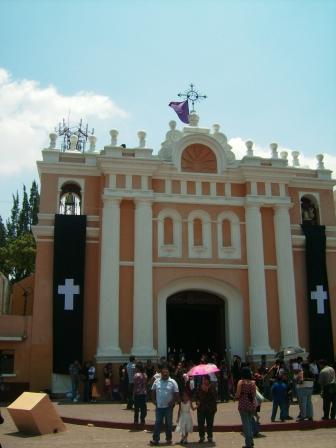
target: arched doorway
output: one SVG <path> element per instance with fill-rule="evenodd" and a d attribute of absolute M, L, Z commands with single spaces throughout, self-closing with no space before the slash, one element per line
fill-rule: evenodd
<path fill-rule="evenodd" d="M 186 290 L 174 294 L 168 297 L 166 304 L 167 328 L 167 355 L 178 357 L 183 353 L 186 359 L 198 362 L 201 355 L 208 353 L 217 353 L 221 360 L 225 355 L 226 348 L 225 325 L 225 302 L 219 297 L 214 294 L 197 290 Z"/>

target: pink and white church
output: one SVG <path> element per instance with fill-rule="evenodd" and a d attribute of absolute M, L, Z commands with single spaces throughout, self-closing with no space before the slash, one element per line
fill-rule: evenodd
<path fill-rule="evenodd" d="M 329 304 L 332 324 L 332 338 L 336 347 L 336 222 L 331 171 L 325 168 L 322 155 L 318 153 L 316 169 L 300 167 L 299 152 L 293 151 L 290 162 L 286 151 L 279 153 L 277 143 L 271 143 L 269 158 L 255 156 L 253 141 L 246 141 L 246 155 L 238 161 L 218 123 L 210 127 L 200 127 L 198 114 L 193 113 L 187 126 L 177 129 L 175 120 L 169 123 L 169 129 L 157 155 L 146 145 L 146 132 L 138 131 L 138 142 L 131 148 L 121 146 L 118 141 L 118 130 L 110 130 L 110 142 L 98 149 L 95 135 L 89 137 L 89 148 L 83 152 L 77 150 L 77 135 L 72 135 L 70 147 L 61 150 L 55 133 L 50 134 L 50 146 L 42 151 L 42 160 L 37 162 L 41 186 L 39 222 L 33 229 L 37 245 L 34 308 L 32 323 L 30 364 L 40 366 L 29 379 L 32 389 L 52 387 L 54 221 L 56 214 L 86 215 L 85 262 L 83 292 L 83 359 L 95 359 L 99 367 L 109 361 L 116 364 L 126 361 L 131 353 L 141 359 L 156 359 L 169 353 L 181 353 L 194 358 L 203 351 L 212 350 L 222 357 L 234 355 L 257 357 L 264 354 L 272 358 L 283 347 L 302 347 L 310 352 L 305 254 L 305 238 L 300 224 L 324 225 L 326 233 L 326 259 L 329 282 L 329 294 L 320 288 L 309 298 L 316 308 Z M 70 296 L 76 301 L 77 293 L 68 282 Z M 59 300 L 64 300 L 66 293 L 61 288 Z"/>

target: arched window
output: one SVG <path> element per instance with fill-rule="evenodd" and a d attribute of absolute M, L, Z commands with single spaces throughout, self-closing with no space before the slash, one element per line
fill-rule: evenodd
<path fill-rule="evenodd" d="M 198 218 L 195 218 L 193 222 L 193 234 L 194 246 L 203 246 L 203 233 L 202 220 Z"/>
<path fill-rule="evenodd" d="M 62 184 L 60 196 L 59 212 L 60 214 L 69 215 L 81 215 L 81 205 L 82 199 L 81 190 L 80 186 L 75 183 L 67 183 L 63 185 Z"/>
<path fill-rule="evenodd" d="M 164 218 L 164 245 L 173 245 L 174 243 L 174 231 L 173 224 L 174 226 L 173 219 L 170 217 L 168 216 Z"/>
<path fill-rule="evenodd" d="M 226 219 L 225 218 L 222 222 L 222 246 L 225 247 L 230 247 L 232 246 L 231 229 L 231 224 L 230 220 Z"/>
<path fill-rule="evenodd" d="M 165 209 L 160 211 L 157 218 L 158 234 L 158 257 L 181 257 L 182 253 L 182 222 L 181 217 L 177 211 L 172 209 Z"/>
<path fill-rule="evenodd" d="M 304 194 L 301 198 L 301 216 L 302 224 L 319 225 L 320 221 L 319 209 L 317 200 L 315 196 L 313 195 L 308 194 Z"/>
<path fill-rule="evenodd" d="M 220 214 L 217 219 L 217 228 L 218 250 L 218 257 L 224 259 L 241 259 L 241 243 L 240 224 L 239 217 L 233 212 L 229 211 L 225 211 Z"/>
<path fill-rule="evenodd" d="M 211 258 L 212 251 L 211 228 L 211 219 L 208 213 L 202 210 L 194 210 L 189 214 L 188 219 L 188 254 L 190 258 Z"/>

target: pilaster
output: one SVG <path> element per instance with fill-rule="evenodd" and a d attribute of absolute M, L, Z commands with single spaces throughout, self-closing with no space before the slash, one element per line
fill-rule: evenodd
<path fill-rule="evenodd" d="M 134 276 L 133 327 L 133 341 L 132 354 L 136 356 L 154 356 L 156 352 L 153 347 L 153 322 L 152 261 L 152 203 L 149 199 L 143 198 L 135 199 L 135 244 L 134 267 Z"/>
<path fill-rule="evenodd" d="M 245 209 L 246 215 L 246 235 L 248 270 L 249 292 L 250 318 L 250 338 L 251 342 L 249 351 L 251 355 L 271 354 L 273 351 L 269 345 L 266 286 L 265 279 L 263 246 L 262 227 L 260 206 L 256 204 L 247 204 Z"/>
<path fill-rule="evenodd" d="M 281 347 L 295 346 L 299 346 L 297 316 L 294 270 L 292 248 L 291 230 L 289 212 L 290 205 L 276 205 L 274 219 L 277 264 L 278 293 L 279 299 L 280 322 L 281 336 Z"/>
<path fill-rule="evenodd" d="M 99 328 L 97 357 L 120 356 L 121 352 L 119 345 L 119 252 L 120 230 L 120 198 L 104 198 L 104 204 L 102 220 L 101 259 L 100 291 L 99 314 Z"/>

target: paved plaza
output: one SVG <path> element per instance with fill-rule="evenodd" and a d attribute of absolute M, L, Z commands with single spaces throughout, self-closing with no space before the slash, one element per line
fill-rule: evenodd
<path fill-rule="evenodd" d="M 124 448 L 146 447 L 151 437 L 151 426 L 154 421 L 154 406 L 149 402 L 149 409 L 146 421 L 148 425 L 146 430 L 133 430 L 132 425 L 127 429 L 119 429 L 104 427 L 97 427 L 95 422 L 102 422 L 122 424 L 133 423 L 133 412 L 125 410 L 125 405 L 116 403 L 72 404 L 66 402 L 54 403 L 57 410 L 62 417 L 83 419 L 88 421 L 82 425 L 67 424 L 67 432 L 40 436 L 28 436 L 19 434 L 11 418 L 5 408 L 1 408 L 6 421 L 0 428 L 0 433 L 2 448 L 28 448 L 32 447 L 57 448 L 117 447 Z M 255 444 L 256 448 L 266 448 L 270 447 L 285 448 L 305 447 L 308 443 L 310 448 L 336 448 L 336 427 L 313 429 L 306 424 L 299 425 L 294 422 L 271 424 L 270 417 L 271 403 L 264 403 L 262 407 L 261 420 L 263 427 L 263 437 L 256 439 Z M 242 447 L 244 441 L 238 426 L 240 422 L 236 402 L 219 404 L 216 416 L 215 423 L 220 432 L 215 432 L 215 444 L 198 444 L 198 436 L 197 431 L 190 435 L 189 447 L 212 447 L 210 446 L 237 448 Z M 320 421 L 322 413 L 321 400 L 319 396 L 313 396 L 316 423 Z M 298 412 L 298 405 L 292 405 L 290 414 L 295 418 Z M 173 437 L 176 446 L 178 446 L 179 435 L 175 433 Z M 176 409 L 173 416 L 176 423 Z M 232 432 L 229 426 L 236 427 Z M 196 413 L 192 417 L 196 422 Z"/>
<path fill-rule="evenodd" d="M 147 447 L 151 436 L 150 432 L 115 429 L 73 425 L 67 424 L 67 431 L 63 433 L 53 434 L 41 436 L 25 436 L 18 434 L 14 425 L 6 411 L 4 411 L 5 422 L 0 429 L 2 448 L 106 448 L 134 448 Z M 255 441 L 256 448 L 296 448 L 308 446 L 311 448 L 336 448 L 336 428 L 329 428 L 327 429 L 321 429 L 305 431 L 283 431 L 269 432 L 265 433 L 265 437 L 259 438 Z M 241 448 L 243 444 L 243 438 L 239 432 L 214 433 L 215 442 L 212 444 L 197 444 L 198 438 L 197 433 L 191 434 L 190 439 L 189 448 L 206 447 Z M 174 433 L 175 446 L 177 446 L 178 436 Z"/>

